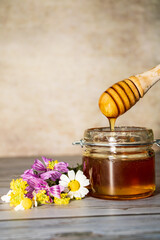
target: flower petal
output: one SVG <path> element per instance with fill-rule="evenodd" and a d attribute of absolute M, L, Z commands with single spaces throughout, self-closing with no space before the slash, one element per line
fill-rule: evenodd
<path fill-rule="evenodd" d="M 25 195 L 26 197 L 32 199 L 33 198 L 33 194 L 34 188 L 29 185 L 26 187 L 26 189 L 27 193 Z"/>
<path fill-rule="evenodd" d="M 46 168 L 40 160 L 36 159 L 35 158 L 34 164 L 32 166 L 33 169 L 37 171 L 46 171 L 47 169 Z"/>
<path fill-rule="evenodd" d="M 75 179 L 79 182 L 81 186 L 88 186 L 90 184 L 88 179 L 86 177 L 80 169 L 76 174 L 76 175 Z"/>
<path fill-rule="evenodd" d="M 84 187 L 89 185 L 90 184 L 89 179 L 86 179 L 81 183 L 82 184 L 80 185 Z"/>
<path fill-rule="evenodd" d="M 43 179 L 39 178 L 33 178 L 35 177 L 32 178 L 27 181 L 27 182 L 31 188 L 42 187 L 40 186 L 44 187 L 47 187 L 48 186 L 47 181 L 46 183 Z"/>
<path fill-rule="evenodd" d="M 37 177 L 38 179 L 39 175 L 35 174 L 33 170 L 34 169 L 29 169 L 27 170 L 20 176 L 24 179 L 22 180 L 26 180 L 26 181 L 31 178 L 33 177 Z"/>
<path fill-rule="evenodd" d="M 81 187 L 79 190 L 80 193 L 82 198 L 86 196 L 84 195 L 87 195 L 89 191 L 87 188 Z"/>
<path fill-rule="evenodd" d="M 49 159 L 43 156 L 42 155 L 42 160 L 43 160 L 46 166 L 46 168 L 51 160 L 52 162 L 52 159 Z"/>
<path fill-rule="evenodd" d="M 33 197 L 33 196 L 32 192 L 29 192 L 25 194 L 25 197 L 32 199 Z"/>
<path fill-rule="evenodd" d="M 43 180 L 47 180 L 48 179 L 52 176 L 50 171 L 48 171 L 46 172 L 41 174 L 40 176 Z"/>
<path fill-rule="evenodd" d="M 24 207 L 22 206 L 22 202 L 14 208 L 15 211 L 24 210 Z"/>
<path fill-rule="evenodd" d="M 43 180 L 46 180 L 50 178 L 53 180 L 51 181 L 54 181 L 60 178 L 61 174 L 61 173 L 57 171 L 51 170 L 52 171 L 48 171 L 44 173 L 43 173 L 40 175 Z"/>
<path fill-rule="evenodd" d="M 79 191 L 75 191 L 77 192 L 74 192 L 74 197 L 77 198 L 82 198 L 81 193 Z"/>
<path fill-rule="evenodd" d="M 50 191 L 51 195 L 55 196 L 53 197 L 61 198 L 60 193 L 65 189 L 61 186 L 59 185 L 55 185 L 51 187 L 50 186 Z"/>
<path fill-rule="evenodd" d="M 66 195 L 70 198 L 73 199 L 74 195 L 75 194 L 71 191 Z"/>
<path fill-rule="evenodd" d="M 68 183 L 65 181 L 59 181 L 59 185 L 63 186 L 64 187 L 68 187 Z"/>
<path fill-rule="evenodd" d="M 61 181 L 64 181 L 68 183 L 70 182 L 70 179 L 64 174 L 62 174 L 60 178 Z"/>
<path fill-rule="evenodd" d="M 90 183 L 88 179 L 81 177 L 80 179 L 80 177 L 77 179 L 76 180 L 81 184 L 79 185 L 83 187 L 84 185 L 84 187 L 89 185 Z"/>
<path fill-rule="evenodd" d="M 62 172 L 68 172 L 68 168 L 66 167 L 68 167 L 68 163 L 62 162 L 58 162 L 60 163 L 55 164 L 54 169 L 55 170 Z"/>
<path fill-rule="evenodd" d="M 71 181 L 75 179 L 75 172 L 73 170 L 69 170 L 71 171 L 68 171 L 68 176 L 70 180 Z"/>
<path fill-rule="evenodd" d="M 7 194 L 2 196 L 1 199 L 3 201 L 7 203 L 11 202 L 10 201 L 10 197 L 11 199 L 10 195 L 13 190 L 9 190 Z"/>
<path fill-rule="evenodd" d="M 86 177 L 83 175 L 79 175 L 75 177 L 75 181 L 76 180 L 81 183 L 82 182 L 86 180 Z"/>
<path fill-rule="evenodd" d="M 83 172 L 80 170 L 78 170 L 76 174 L 76 177 L 83 175 L 84 176 Z M 76 178 L 75 177 L 75 179 L 76 179 Z"/>
<path fill-rule="evenodd" d="M 52 182 L 53 181 L 57 181 L 55 180 L 60 179 L 60 177 L 62 174 L 61 173 L 57 171 L 53 171 L 53 173 L 51 177 Z"/>
<path fill-rule="evenodd" d="M 63 192 L 64 191 L 64 187 L 62 186 L 60 186 L 60 192 Z"/>

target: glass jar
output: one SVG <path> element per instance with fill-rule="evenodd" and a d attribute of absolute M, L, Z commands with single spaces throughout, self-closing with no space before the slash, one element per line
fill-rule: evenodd
<path fill-rule="evenodd" d="M 147 197 L 153 194 L 155 190 L 155 154 L 152 146 L 154 142 L 153 133 L 151 129 L 149 129 L 138 127 L 117 127 L 114 131 L 110 131 L 110 128 L 95 128 L 87 129 L 84 134 L 84 139 L 74 143 L 84 145 L 83 158 L 83 171 L 86 177 L 90 179 L 90 192 L 93 197 L 108 199 L 135 199 Z"/>

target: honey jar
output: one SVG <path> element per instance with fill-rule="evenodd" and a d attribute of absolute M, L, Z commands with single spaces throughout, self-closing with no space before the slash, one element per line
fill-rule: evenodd
<path fill-rule="evenodd" d="M 87 129 L 84 134 L 84 138 L 78 142 L 73 143 L 76 144 L 81 144 L 84 148 L 82 161 L 83 171 L 86 176 L 90 181 L 90 194 L 94 197 L 106 199 L 115 199 L 119 200 L 128 199 L 136 199 L 148 197 L 154 193 L 155 189 L 155 154 L 152 146 L 154 142 L 153 130 L 139 127 L 116 127 L 114 131 L 110 131 L 110 128 L 95 128 Z"/>

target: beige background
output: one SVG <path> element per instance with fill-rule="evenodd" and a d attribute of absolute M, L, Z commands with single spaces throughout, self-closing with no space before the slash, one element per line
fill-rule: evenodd
<path fill-rule="evenodd" d="M 48 0 L 0 0 L 0 156 L 44 155 L 71 154 L 81 153 L 80 147 L 73 147 L 72 142 L 81 138 L 86 128 L 101 126 L 108 126 L 108 122 L 100 112 L 98 106 L 98 101 L 100 94 L 114 83 L 122 79 L 144 71 L 160 63 L 160 0 Z M 117 120 L 117 125 L 124 125 L 145 126 L 153 129 L 156 137 L 160 137 L 160 81 L 131 109 Z"/>

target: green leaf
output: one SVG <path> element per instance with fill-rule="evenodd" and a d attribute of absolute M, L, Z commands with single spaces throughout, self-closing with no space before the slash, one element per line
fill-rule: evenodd
<path fill-rule="evenodd" d="M 82 170 L 82 164 L 77 164 L 77 166 L 75 167 L 68 167 L 69 170 L 74 170 L 75 172 L 75 173 L 79 170 L 83 171 Z"/>

